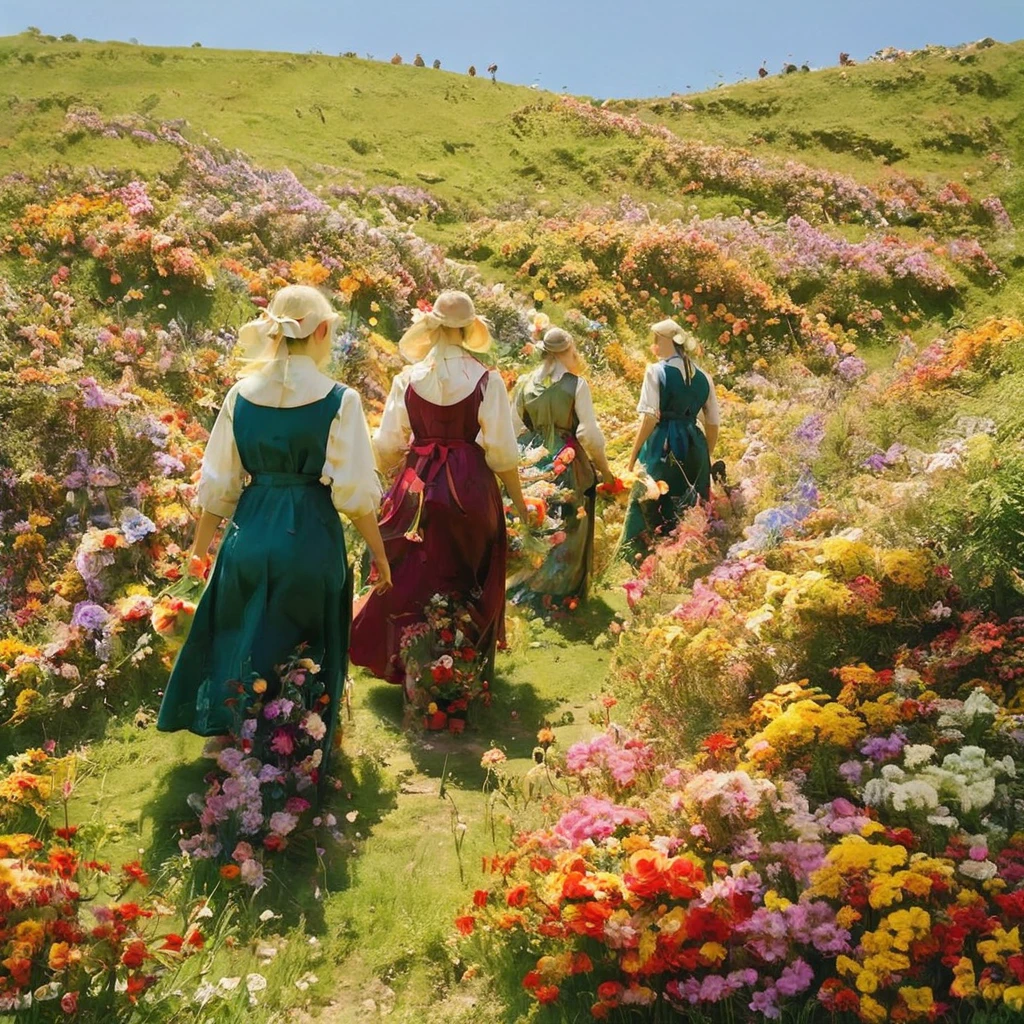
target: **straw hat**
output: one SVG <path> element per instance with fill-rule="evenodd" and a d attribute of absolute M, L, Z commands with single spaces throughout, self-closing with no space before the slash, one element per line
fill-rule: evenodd
<path fill-rule="evenodd" d="M 545 332 L 541 344 L 541 348 L 545 353 L 552 354 L 557 354 L 568 350 L 572 344 L 573 339 L 568 332 L 560 328 L 552 327 Z"/>
<path fill-rule="evenodd" d="M 458 346 L 472 353 L 484 353 L 490 348 L 493 340 L 487 322 L 477 314 L 472 300 L 469 295 L 458 291 L 447 291 L 440 294 L 434 302 L 432 310 L 426 313 L 407 330 L 399 342 L 399 351 L 406 360 L 413 363 L 418 362 L 425 358 L 441 338 L 440 328 L 462 329 L 463 337 Z"/>
<path fill-rule="evenodd" d="M 690 332 L 684 329 L 673 320 L 665 319 L 653 325 L 651 329 L 652 333 L 658 336 L 669 338 L 680 352 L 691 356 L 697 353 L 699 346 L 697 338 Z"/>

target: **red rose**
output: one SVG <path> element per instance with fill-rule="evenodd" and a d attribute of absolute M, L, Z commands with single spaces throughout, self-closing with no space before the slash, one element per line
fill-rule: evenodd
<path fill-rule="evenodd" d="M 520 908 L 525 906 L 529 893 L 529 886 L 522 884 L 518 884 L 508 891 L 506 898 L 507 905 L 511 907 Z"/>
<path fill-rule="evenodd" d="M 597 997 L 604 1002 L 613 1003 L 617 1003 L 625 989 L 621 983 L 614 981 L 607 981 L 600 984 L 597 989 Z"/>
<path fill-rule="evenodd" d="M 123 952 L 121 958 L 121 963 L 130 968 L 136 968 L 140 967 L 148 955 L 145 943 L 140 939 L 135 939 L 129 943 Z"/>
<path fill-rule="evenodd" d="M 77 1013 L 78 1005 L 78 991 L 66 992 L 62 997 L 60 1003 L 62 1011 L 66 1014 L 73 1015 Z"/>

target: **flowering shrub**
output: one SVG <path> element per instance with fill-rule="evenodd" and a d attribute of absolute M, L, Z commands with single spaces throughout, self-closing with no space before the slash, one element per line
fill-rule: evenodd
<path fill-rule="evenodd" d="M 751 709 L 742 744 L 724 734 L 709 735 L 692 761 L 656 766 L 646 745 L 646 771 L 603 780 L 619 796 L 569 795 L 552 826 L 520 837 L 512 853 L 491 863 L 497 880 L 474 896 L 474 907 L 458 923 L 485 956 L 521 964 L 523 986 L 540 1005 L 563 1004 L 569 1014 L 588 1007 L 593 1019 L 626 1019 L 634 1007 L 692 1009 L 722 1019 L 772 1020 L 815 999 L 825 1012 L 851 1012 L 865 1022 L 913 1019 L 996 1006 L 1019 1010 L 1022 990 L 1018 928 L 1024 841 L 1014 830 L 1021 787 L 1015 769 L 1024 723 L 976 688 L 964 701 L 927 688 L 923 676 L 904 666 L 881 674 L 862 666 L 839 670 L 845 685 L 839 702 L 801 684 L 780 686 Z M 635 741 L 620 745 L 612 734 L 568 750 L 563 771 L 584 793 L 595 788 L 595 765 L 615 764 Z M 967 736 L 982 745 L 959 747 Z"/>
<path fill-rule="evenodd" d="M 91 856 L 78 827 L 68 824 L 66 807 L 73 788 L 74 757 L 60 758 L 36 747 L 10 759 L 9 770 L 0 775 L 0 825 L 15 830 L 0 832 L 0 1013 L 43 1022 L 81 1017 L 95 1021 L 112 1013 L 126 1013 L 169 967 L 203 948 L 204 936 L 195 917 L 190 915 L 181 934 L 167 931 L 166 919 L 174 913 L 157 900 L 147 899 L 148 875 L 137 860 L 116 870 Z M 64 804 L 63 824 L 55 827 L 51 814 Z"/>

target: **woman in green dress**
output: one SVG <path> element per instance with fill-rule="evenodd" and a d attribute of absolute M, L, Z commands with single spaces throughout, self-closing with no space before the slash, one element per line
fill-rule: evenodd
<path fill-rule="evenodd" d="M 513 393 L 513 405 L 520 444 L 531 450 L 547 452 L 526 471 L 551 490 L 556 497 L 547 503 L 547 513 L 561 521 L 561 542 L 551 547 L 543 563 L 525 579 L 517 580 L 509 588 L 509 599 L 516 604 L 527 604 L 539 611 L 572 610 L 585 598 L 592 566 L 595 516 L 596 467 L 607 485 L 615 482 L 605 454 L 605 440 L 595 417 L 591 393 L 572 337 L 559 327 L 547 330 L 540 345 L 541 365 L 519 379 Z"/>
<path fill-rule="evenodd" d="M 227 734 L 236 724 L 237 710 L 226 703 L 243 683 L 244 699 L 253 700 L 252 681 L 262 677 L 271 697 L 279 683 L 275 672 L 301 644 L 320 669 L 330 702 L 325 714 L 324 765 L 331 748 L 348 665 L 348 638 L 351 615 L 351 576 L 339 512 L 345 513 L 368 544 L 380 574 L 379 589 L 390 586 L 390 571 L 375 518 L 381 494 L 359 394 L 320 372 L 331 352 L 336 315 L 321 292 L 305 286 L 288 286 L 277 293 L 261 317 L 241 329 L 238 344 L 248 358 L 243 376 L 227 393 L 205 451 L 197 497 L 200 513 L 188 570 L 201 575 L 215 532 L 224 519 L 228 522 L 209 581 L 163 696 L 157 726 L 162 732 L 186 729 L 203 736 Z"/>
<path fill-rule="evenodd" d="M 628 466 L 632 473 L 638 460 L 649 481 L 646 487 L 641 483 L 629 502 L 622 540 L 622 552 L 633 559 L 646 554 L 656 541 L 673 530 L 685 510 L 710 496 L 711 458 L 719 433 L 719 409 L 713 381 L 707 373 L 696 366 L 693 360 L 699 346 L 696 338 L 669 318 L 652 326 L 654 353 L 659 361 L 647 366 L 638 408 L 641 418 Z M 703 421 L 703 432 L 697 424 L 698 415 Z"/>

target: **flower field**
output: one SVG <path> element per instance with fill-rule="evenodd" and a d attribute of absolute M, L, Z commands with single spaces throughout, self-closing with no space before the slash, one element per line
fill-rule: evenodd
<path fill-rule="evenodd" d="M 1024 577 L 1024 275 L 1016 249 L 1024 210 L 1014 142 L 884 168 L 737 144 L 734 109 L 720 137 L 686 135 L 675 111 L 515 93 L 500 85 L 509 136 L 591 153 L 608 181 L 590 181 L 568 157 L 558 186 L 500 202 L 415 172 L 386 174 L 355 158 L 351 175 L 230 148 L 206 134 L 201 108 L 186 119 L 89 95 L 17 116 L 64 159 L 5 174 L 0 207 L 0 1020 L 85 1021 L 523 1021 L 1015 1021 L 1024 1010 Z M 154 713 L 197 596 L 182 578 L 204 441 L 232 376 L 235 330 L 287 282 L 323 287 L 343 314 L 333 372 L 360 391 L 372 422 L 401 363 L 395 343 L 418 307 L 443 287 L 467 288 L 495 328 L 496 362 L 509 384 L 533 362 L 539 323 L 565 323 L 585 356 L 612 463 L 624 474 L 650 322 L 671 315 L 694 330 L 719 389 L 726 480 L 649 557 L 630 565 L 614 557 L 629 487 L 598 496 L 596 593 L 583 607 L 513 607 L 495 684 L 478 694 L 465 683 L 478 656 L 445 594 L 428 629 L 402 638 L 418 670 L 411 724 L 395 689 L 356 676 L 342 708 L 331 708 L 311 662 L 297 652 L 279 696 L 257 699 L 222 742 L 155 734 Z M 513 571 L 558 545 L 562 453 L 524 453 L 524 485 L 546 525 L 534 536 L 511 533 Z M 1021 64 L 1017 48 L 929 55 L 935 82 Z M 23 80 L 29 52 L 60 57 L 43 39 L 0 49 Z M 869 64 L 850 73 L 858 85 L 886 79 Z M 318 745 L 341 718 L 327 764 Z"/>

